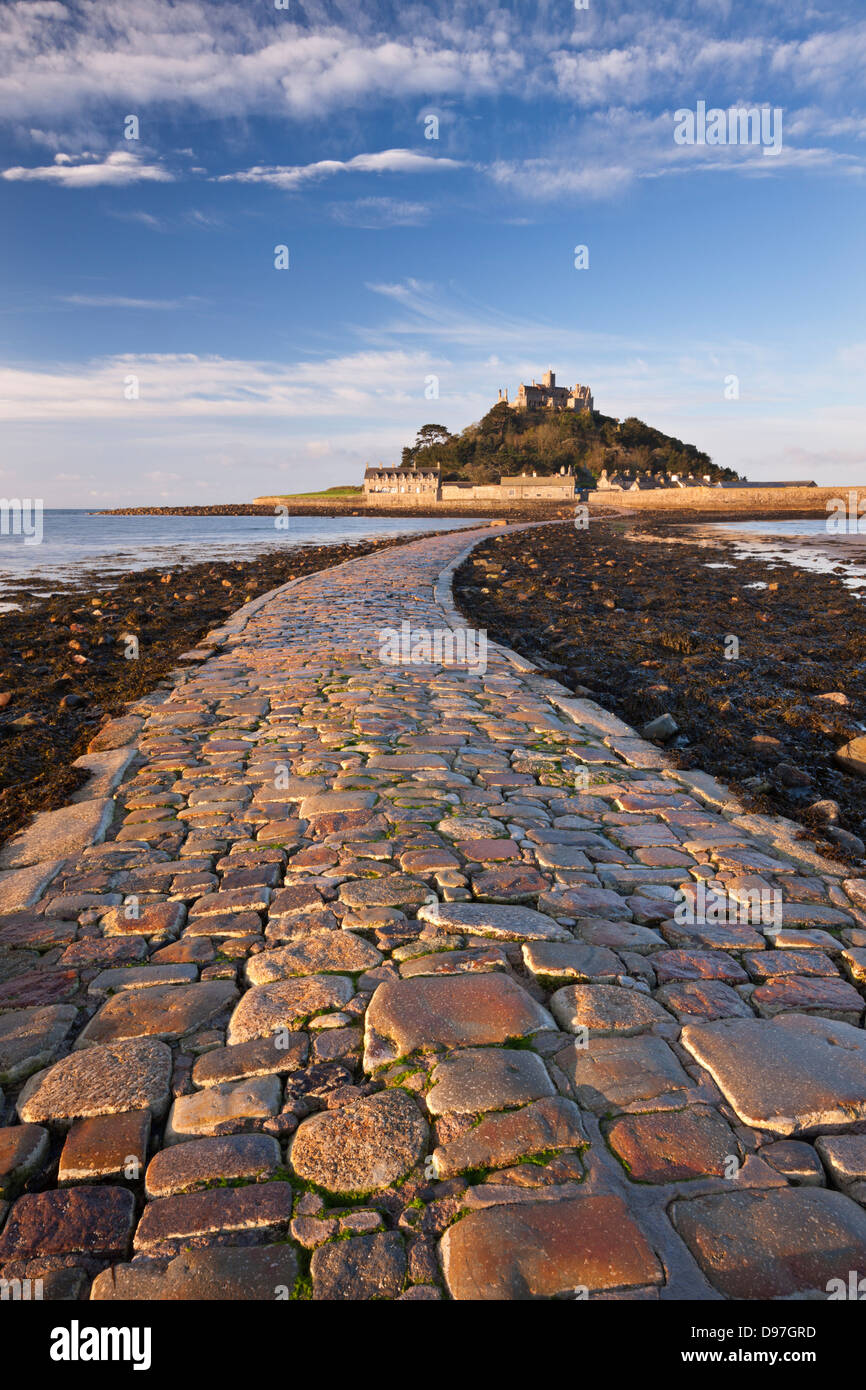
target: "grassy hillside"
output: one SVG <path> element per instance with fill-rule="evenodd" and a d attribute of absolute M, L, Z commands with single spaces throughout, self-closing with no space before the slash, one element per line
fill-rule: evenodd
<path fill-rule="evenodd" d="M 632 417 L 621 421 L 595 412 L 534 412 L 514 410 L 499 402 L 479 421 L 453 436 L 441 426 L 424 425 L 412 445 L 403 449 L 403 463 L 440 463 L 444 479 L 495 483 L 501 475 L 534 471 L 544 476 L 571 466 L 580 485 L 590 485 L 603 469 L 709 475 L 713 480 L 738 477 L 732 469 L 716 467 L 707 454 Z"/>

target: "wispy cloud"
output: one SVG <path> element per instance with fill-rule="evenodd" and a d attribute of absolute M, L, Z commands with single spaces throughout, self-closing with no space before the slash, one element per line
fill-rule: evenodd
<path fill-rule="evenodd" d="M 632 182 L 637 175 L 635 167 L 592 162 L 580 167 L 572 158 L 539 158 L 495 161 L 487 171 L 494 183 L 529 199 L 535 198 L 545 200 L 581 197 L 603 198 L 619 192 Z"/>
<path fill-rule="evenodd" d="M 508 8 L 488 0 L 480 5 L 428 0 L 420 27 L 417 9 L 384 1 L 368 11 L 327 20 L 312 6 L 285 11 L 190 0 L 136 0 L 133 20 L 115 6 L 16 0 L 4 11 L 0 107 L 19 136 L 72 151 L 76 130 L 90 134 L 77 148 L 102 149 L 106 108 L 174 119 L 183 111 L 216 118 L 291 117 L 300 125 L 344 112 L 347 126 L 334 134 L 352 144 L 363 112 L 388 110 L 400 131 L 399 103 L 415 107 L 406 120 L 423 121 L 426 101 L 444 120 L 442 157 L 401 148 L 299 164 L 260 164 L 221 175 L 221 181 L 268 185 L 292 192 L 346 173 L 445 174 L 469 167 L 486 173 L 506 193 L 543 201 L 615 196 L 637 177 L 713 169 L 752 175 L 747 152 L 716 153 L 712 163 L 693 150 L 673 151 L 654 129 L 662 112 L 681 106 L 690 93 L 721 105 L 770 103 L 787 111 L 784 160 L 765 161 L 764 179 L 797 167 L 856 173 L 861 152 L 848 148 L 866 135 L 861 75 L 866 62 L 866 23 L 849 0 L 836 0 L 833 14 L 776 0 L 754 0 L 726 33 L 732 10 L 720 0 L 660 0 L 656 9 L 610 5 L 572 13 L 569 5 Z M 126 153 L 6 170 L 3 177 L 77 187 L 181 179 L 159 163 Z M 487 103 L 505 98 L 525 112 L 502 143 L 499 121 L 478 120 Z M 185 136 L 174 134 L 172 160 L 195 158 Z M 444 113 L 459 100 L 463 118 L 449 122 Z M 388 226 L 385 213 L 369 209 L 368 218 Z M 529 114 L 532 101 L 545 111 L 543 122 Z M 204 173 L 201 163 L 184 169 L 187 177 Z"/>
<path fill-rule="evenodd" d="M 343 173 L 373 173 L 422 174 L 455 170 L 463 167 L 463 162 L 444 157 L 434 157 L 406 149 L 390 149 L 380 152 L 359 154 L 347 160 L 324 160 L 300 166 L 256 166 L 247 170 L 219 176 L 216 182 L 264 183 L 286 190 L 292 190 L 311 182 L 315 182 Z"/>
<path fill-rule="evenodd" d="M 102 308 L 173 310 L 189 307 L 194 301 L 193 297 L 178 299 L 148 299 L 111 295 L 96 295 L 75 294 L 63 296 L 61 302 L 76 306 Z"/>
<path fill-rule="evenodd" d="M 160 164 L 147 164 L 141 157 L 126 151 L 118 151 L 103 157 L 84 155 L 75 157 L 61 153 L 55 154 L 54 163 L 48 166 L 26 167 L 11 167 L 2 171 L 2 177 L 9 181 L 42 181 L 68 188 L 87 188 L 99 186 L 121 186 L 141 182 L 171 182 L 174 176 Z"/>
<path fill-rule="evenodd" d="M 160 231 L 165 230 L 165 222 L 151 213 L 144 210 L 131 210 L 127 211 L 116 209 L 109 209 L 111 216 L 123 221 L 138 223 L 153 230 Z"/>
<path fill-rule="evenodd" d="M 526 65 L 514 42 L 520 25 L 503 12 L 494 23 L 482 12 L 469 24 L 449 6 L 427 7 L 421 27 L 417 14 L 388 6 L 380 22 L 359 12 L 354 23 L 294 21 L 297 16 L 271 8 L 201 3 L 197 0 L 137 0 L 134 12 L 93 3 L 73 8 L 33 1 L 7 6 L 4 74 L 0 81 L 0 112 L 14 117 L 77 112 L 110 102 L 180 105 L 220 115 L 285 112 L 306 117 L 344 107 L 399 98 L 495 93 L 511 85 Z"/>
<path fill-rule="evenodd" d="M 818 90 L 841 103 L 860 92 L 866 56 L 866 23 L 849 0 L 835 0 L 834 13 L 775 0 L 758 0 L 738 10 L 734 37 L 717 31 L 731 19 L 731 8 L 720 0 L 659 0 L 655 7 L 609 5 L 575 13 L 568 4 L 506 7 L 491 0 L 473 5 L 447 0 L 427 0 L 423 8 L 386 3 L 350 14 L 346 6 L 332 7 L 338 21 L 313 4 L 277 12 L 273 6 L 241 6 L 190 0 L 137 0 L 133 12 L 121 6 L 18 0 L 5 6 L 0 114 L 35 123 L 128 102 L 127 109 L 186 108 L 217 116 L 288 115 L 304 118 L 402 100 L 470 101 L 508 95 L 527 102 L 546 94 L 581 110 L 672 99 L 684 82 L 722 81 L 740 93 L 752 90 L 775 102 L 774 83 L 804 92 Z"/>
<path fill-rule="evenodd" d="M 385 197 L 369 197 L 330 205 L 329 211 L 332 218 L 341 224 L 365 229 L 376 229 L 394 227 L 422 226 L 430 220 L 431 210 L 428 204 Z"/>

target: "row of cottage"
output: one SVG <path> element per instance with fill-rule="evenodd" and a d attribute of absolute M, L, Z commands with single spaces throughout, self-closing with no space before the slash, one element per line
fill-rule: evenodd
<path fill-rule="evenodd" d="M 434 502 L 449 503 L 480 501 L 503 503 L 537 500 L 564 502 L 587 496 L 590 490 L 577 487 L 573 472 L 564 468 L 552 475 L 524 474 L 501 477 L 498 484 L 442 481 L 440 465 L 423 468 L 402 465 L 390 468 L 367 468 L 364 477 L 364 500 L 366 504 L 413 507 Z M 666 473 L 622 472 L 610 474 L 603 470 L 593 489 L 601 492 L 710 487 L 721 488 L 751 488 L 815 486 L 814 482 L 774 483 L 747 482 L 739 480 L 715 482 L 707 475 L 702 477 Z"/>
<path fill-rule="evenodd" d="M 502 477 L 499 483 L 474 483 L 455 481 L 442 481 L 440 465 L 424 468 L 402 465 L 394 468 L 367 468 L 364 477 L 364 503 L 413 506 L 435 502 L 491 501 L 498 502 L 538 499 L 550 501 L 567 501 L 575 497 L 575 477 L 564 469 L 553 475 L 522 474 Z"/>

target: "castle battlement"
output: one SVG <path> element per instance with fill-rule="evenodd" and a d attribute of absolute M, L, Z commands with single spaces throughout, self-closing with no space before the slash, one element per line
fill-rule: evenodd
<path fill-rule="evenodd" d="M 538 409 L 592 411 L 594 407 L 593 396 L 588 386 L 577 383 L 572 387 L 557 386 L 555 374 L 551 368 L 544 375 L 540 384 L 534 380 L 530 384 L 520 383 L 517 398 L 511 402 L 508 398 L 508 391 L 500 389 L 498 398 L 499 402 L 504 402 L 514 409 L 529 410 Z"/>

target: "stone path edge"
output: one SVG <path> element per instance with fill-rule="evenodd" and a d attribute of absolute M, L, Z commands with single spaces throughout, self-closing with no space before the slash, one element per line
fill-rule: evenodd
<path fill-rule="evenodd" d="M 71 765 L 87 767 L 90 777 L 72 800 L 62 807 L 39 813 L 24 828 L 0 847 L 0 915 L 35 907 L 72 855 L 103 841 L 112 824 L 116 790 L 133 767 L 140 752 L 140 738 L 131 742 L 104 754 L 86 753 Z M 91 833 L 84 824 L 75 846 L 70 852 L 37 857 L 23 864 L 6 866 L 5 861 L 14 854 L 14 847 L 28 841 L 38 841 L 44 831 L 50 840 L 58 817 L 85 820 L 84 813 L 74 814 L 76 807 L 86 803 L 91 803 L 97 827 Z M 270 602 L 308 580 L 310 575 L 301 575 L 256 597 L 240 607 L 221 624 L 204 635 L 199 645 L 204 649 L 226 648 L 242 635 L 250 620 Z M 179 688 L 195 673 L 195 663 L 185 668 L 177 668 L 151 691 L 127 707 L 127 714 L 145 714 L 168 698 L 170 691 Z M 107 796 L 88 798 L 88 789 L 99 780 L 99 769 L 119 756 L 123 762 Z M 486 537 L 490 528 L 486 528 L 458 558 L 458 564 Z M 326 568 L 332 572 L 341 570 L 365 557 L 353 557 Z M 527 527 L 516 526 L 507 529 L 519 530 Z M 452 572 L 450 565 L 442 575 Z"/>
<path fill-rule="evenodd" d="M 71 855 L 47 855 L 7 869 L 3 864 L 13 847 L 25 839 L 38 839 L 43 827 L 48 830 L 51 819 L 88 804 L 97 820 L 95 831 L 83 835 L 72 854 L 103 841 L 112 821 L 107 811 L 114 806 L 114 791 L 131 769 L 140 750 L 138 739 L 111 753 L 127 755 L 110 795 L 89 801 L 73 801 L 61 809 L 39 813 L 24 830 L 0 848 L 0 913 L 35 907 Z M 846 867 L 826 859 L 807 843 L 801 825 L 785 818 L 748 813 L 734 793 L 711 773 L 683 771 L 668 765 L 661 769 L 662 775 L 687 787 L 691 794 L 735 824 L 816 871 L 843 875 Z M 533 688 L 574 722 L 594 727 L 597 732 L 639 739 L 637 731 L 593 701 L 575 697 L 565 686 L 543 675 L 535 664 L 499 642 L 488 645 L 523 675 L 531 675 Z M 453 631 L 469 627 L 454 601 L 453 576 L 476 547 L 491 538 L 491 531 L 504 535 L 552 524 L 569 525 L 570 521 L 517 523 L 468 533 L 474 539 L 439 574 L 433 590 L 434 601 L 440 605 Z M 301 576 L 260 595 L 234 612 L 223 624 L 207 633 L 201 643 L 210 647 L 226 647 L 244 632 L 250 619 L 274 599 L 304 582 L 310 576 Z M 144 711 L 168 697 L 168 681 L 175 690 L 193 674 L 195 666 L 179 669 L 167 682 L 163 699 L 156 700 L 160 686 L 129 707 L 131 713 Z M 98 780 L 97 757 L 110 755 L 88 754 L 92 782 Z M 358 562 L 354 557 L 328 568 L 336 572 Z M 78 795 L 85 796 L 89 784 L 85 784 Z M 646 748 L 657 751 L 654 746 L 640 739 Z"/>
<path fill-rule="evenodd" d="M 750 814 L 734 792 L 713 774 L 703 771 L 686 771 L 667 765 L 661 769 L 662 775 L 685 786 L 695 798 L 716 811 L 734 824 L 765 840 L 792 857 L 791 847 L 794 842 L 804 851 L 803 862 L 805 866 L 842 877 L 846 871 L 845 865 L 827 859 L 811 846 L 800 824 L 783 817 Z M 502 643 L 488 643 L 488 648 L 505 658 L 521 675 L 533 675 L 532 688 L 576 723 L 588 726 L 601 735 L 614 733 L 619 736 L 637 740 L 656 752 L 656 745 L 645 743 L 635 729 L 594 701 L 574 696 L 568 688 L 546 676 L 533 662 Z M 468 624 L 454 602 L 453 579 L 456 571 L 478 545 L 491 538 L 489 534 L 481 534 L 441 571 L 434 589 L 434 599 L 442 608 L 453 629 L 466 628 Z M 496 529 L 499 536 L 544 525 L 569 525 L 568 521 L 518 524 Z"/>

